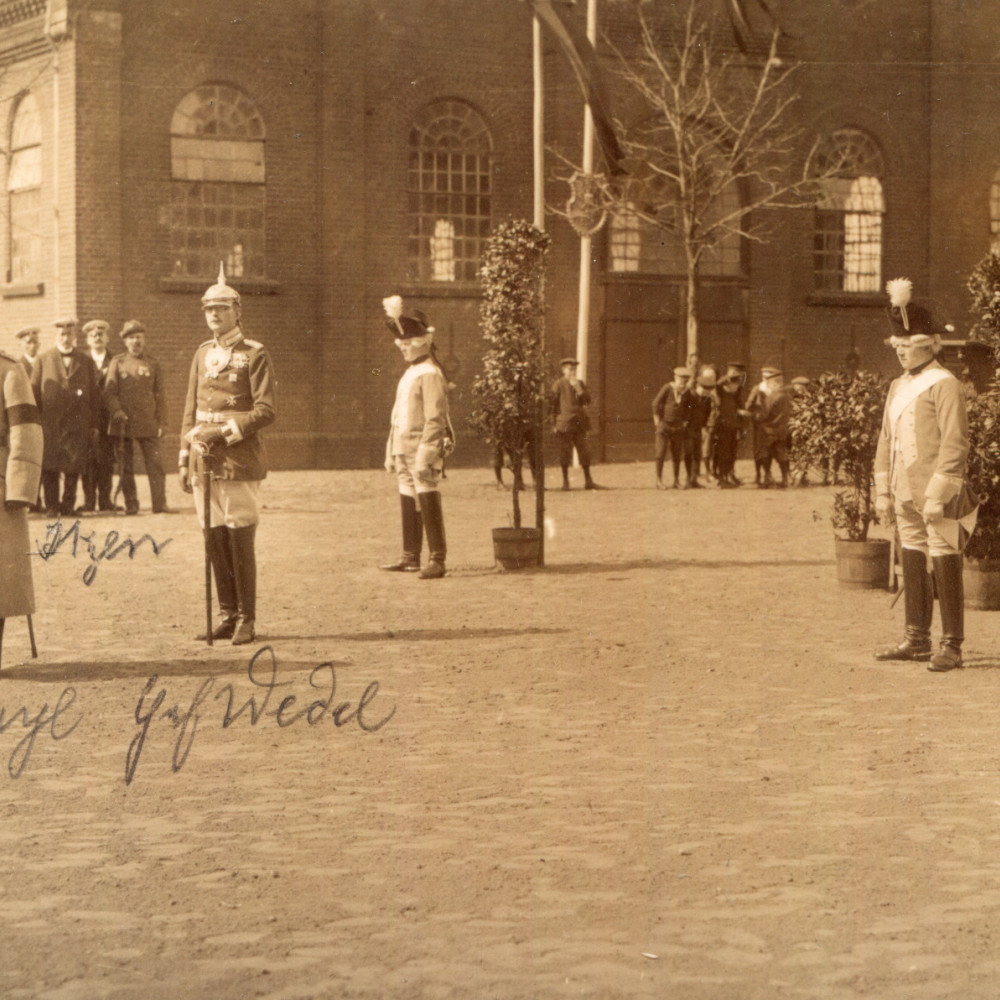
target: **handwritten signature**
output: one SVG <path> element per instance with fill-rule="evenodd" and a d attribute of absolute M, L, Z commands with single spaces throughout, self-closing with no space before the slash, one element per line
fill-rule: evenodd
<path fill-rule="evenodd" d="M 48 727 L 52 740 L 59 741 L 66 738 L 74 731 L 83 717 L 79 717 L 68 728 L 58 733 L 56 727 L 60 716 L 72 706 L 76 698 L 76 690 L 71 687 L 65 687 L 50 714 L 47 701 L 35 717 L 30 717 L 27 706 L 22 706 L 8 716 L 4 707 L 0 705 L 0 734 L 4 734 L 20 718 L 21 726 L 28 731 L 14 748 L 8 759 L 7 766 L 8 772 L 12 778 L 18 778 L 28 763 L 37 737 L 41 731 Z"/>
<path fill-rule="evenodd" d="M 217 677 L 206 678 L 186 707 L 177 702 L 165 709 L 160 708 L 168 697 L 166 687 L 152 695 L 160 680 L 157 675 L 150 676 L 139 698 L 134 715 L 138 729 L 129 746 L 126 756 L 125 781 L 131 785 L 152 723 L 166 721 L 177 731 L 171 766 L 174 773 L 181 771 L 192 747 L 202 714 L 211 693 L 213 702 L 225 696 L 225 705 L 221 720 L 222 729 L 227 729 L 247 713 L 252 727 L 270 716 L 280 728 L 286 728 L 304 720 L 311 727 L 328 717 L 338 729 L 353 721 L 366 733 L 375 733 L 389 722 L 396 712 L 395 705 L 377 721 L 369 721 L 366 714 L 378 694 L 379 682 L 375 679 L 368 684 L 354 708 L 349 701 L 337 701 L 337 675 L 333 662 L 324 662 L 313 668 L 308 677 L 309 686 L 316 691 L 323 689 L 324 696 L 296 708 L 298 695 L 287 693 L 275 707 L 269 707 L 271 698 L 279 689 L 291 686 L 294 681 L 277 681 L 277 661 L 272 646 L 262 646 L 248 663 L 248 676 L 252 685 L 259 690 L 234 710 L 237 695 L 233 685 L 227 682 L 216 689 Z"/>
<path fill-rule="evenodd" d="M 68 550 L 75 559 L 81 546 L 90 561 L 83 573 L 83 581 L 86 586 L 92 585 L 101 561 L 114 559 L 125 551 L 131 560 L 141 545 L 148 540 L 154 556 L 158 556 L 172 539 L 158 542 L 146 533 L 136 541 L 128 537 L 120 540 L 118 531 L 107 531 L 102 547 L 98 547 L 93 530 L 88 534 L 81 534 L 79 518 L 68 529 L 64 529 L 61 520 L 47 526 L 45 540 L 40 543 L 36 541 L 37 553 L 46 561 L 66 545 L 70 546 Z"/>

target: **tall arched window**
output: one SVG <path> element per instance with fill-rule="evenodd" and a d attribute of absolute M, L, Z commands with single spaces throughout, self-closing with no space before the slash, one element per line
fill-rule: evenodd
<path fill-rule="evenodd" d="M 8 180 L 9 256 L 9 281 L 14 283 L 39 281 L 41 277 L 41 124 L 36 102 L 32 94 L 26 94 L 19 102 L 12 121 Z"/>
<path fill-rule="evenodd" d="M 227 276 L 260 278 L 266 275 L 265 242 L 265 125 L 254 103 L 236 87 L 224 84 L 208 84 L 191 91 L 177 105 L 171 123 L 172 196 L 169 213 L 170 269 L 174 275 L 204 277 L 216 273 L 220 259 L 226 262 Z"/>
<path fill-rule="evenodd" d="M 476 280 L 482 248 L 490 230 L 491 206 L 492 140 L 484 120 L 471 106 L 456 100 L 441 100 L 425 106 L 416 117 L 410 130 L 408 186 L 410 225 L 409 258 L 416 280 L 455 282 Z"/>
<path fill-rule="evenodd" d="M 883 218 L 885 207 L 881 177 L 884 171 L 881 150 L 870 136 L 856 128 L 842 128 L 823 138 L 817 157 L 817 172 L 822 175 L 820 194 L 815 211 L 814 240 L 814 284 L 817 289 L 853 292 L 879 292 L 882 287 Z"/>

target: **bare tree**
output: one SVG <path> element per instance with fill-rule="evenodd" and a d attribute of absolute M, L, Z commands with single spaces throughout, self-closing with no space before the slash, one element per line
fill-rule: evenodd
<path fill-rule="evenodd" d="M 614 178 L 600 174 L 592 184 L 599 205 L 609 213 L 646 223 L 683 250 L 687 282 L 687 353 L 698 353 L 698 284 L 704 259 L 728 239 L 766 239 L 761 210 L 812 205 L 822 193 L 824 179 L 837 176 L 840 165 L 820 157 L 790 113 L 798 97 L 790 79 L 797 68 L 779 55 L 780 28 L 775 24 L 769 41 L 756 55 L 734 42 L 731 26 L 725 38 L 721 26 L 730 22 L 707 17 L 704 0 L 690 0 L 679 16 L 647 15 L 647 1 L 636 2 L 637 52 L 622 52 L 615 46 L 617 75 L 641 109 L 629 126 L 616 119 L 627 176 Z"/>

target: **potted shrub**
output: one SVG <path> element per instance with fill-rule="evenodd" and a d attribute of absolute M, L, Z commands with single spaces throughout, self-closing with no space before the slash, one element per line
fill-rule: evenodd
<path fill-rule="evenodd" d="M 980 503 L 975 530 L 966 547 L 963 577 L 966 607 L 1000 611 L 1000 394 L 994 386 L 968 402 L 970 449 L 968 468 L 970 484 Z M 1000 253 L 992 249 L 979 262 L 971 273 L 967 283 L 976 320 L 972 330 L 972 339 L 986 344 L 992 352 L 995 367 L 1000 365 Z"/>
<path fill-rule="evenodd" d="M 551 238 L 523 219 L 500 224 L 488 238 L 479 273 L 483 294 L 481 309 L 481 329 L 484 345 L 482 368 L 472 383 L 473 411 L 469 421 L 481 437 L 510 456 L 513 473 L 511 525 L 492 530 L 497 561 L 507 570 L 538 565 L 540 529 L 522 526 L 519 496 L 522 481 L 521 469 L 532 443 L 544 389 L 543 324 L 543 271 Z"/>
<path fill-rule="evenodd" d="M 838 580 L 842 587 L 857 589 L 881 588 L 889 586 L 891 545 L 887 539 L 868 539 L 869 527 L 878 522 L 873 500 L 873 468 L 888 384 L 882 376 L 864 371 L 855 373 L 824 373 L 794 396 L 790 425 L 793 463 L 801 468 L 828 462 L 832 468 L 839 468 L 848 485 L 834 492 L 831 519 L 834 530 Z"/>

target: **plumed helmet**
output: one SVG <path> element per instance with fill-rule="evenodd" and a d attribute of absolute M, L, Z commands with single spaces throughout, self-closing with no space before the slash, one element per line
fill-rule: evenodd
<path fill-rule="evenodd" d="M 239 305 L 241 300 L 238 292 L 226 283 L 224 264 L 221 260 L 216 284 L 209 287 L 204 294 L 201 301 L 203 307 L 210 304 L 231 305 Z"/>
<path fill-rule="evenodd" d="M 404 309 L 401 296 L 395 295 L 383 299 L 383 307 L 388 318 L 387 327 L 397 339 L 410 339 L 423 337 L 434 332 L 434 327 L 430 325 L 425 314 L 419 309 Z"/>

